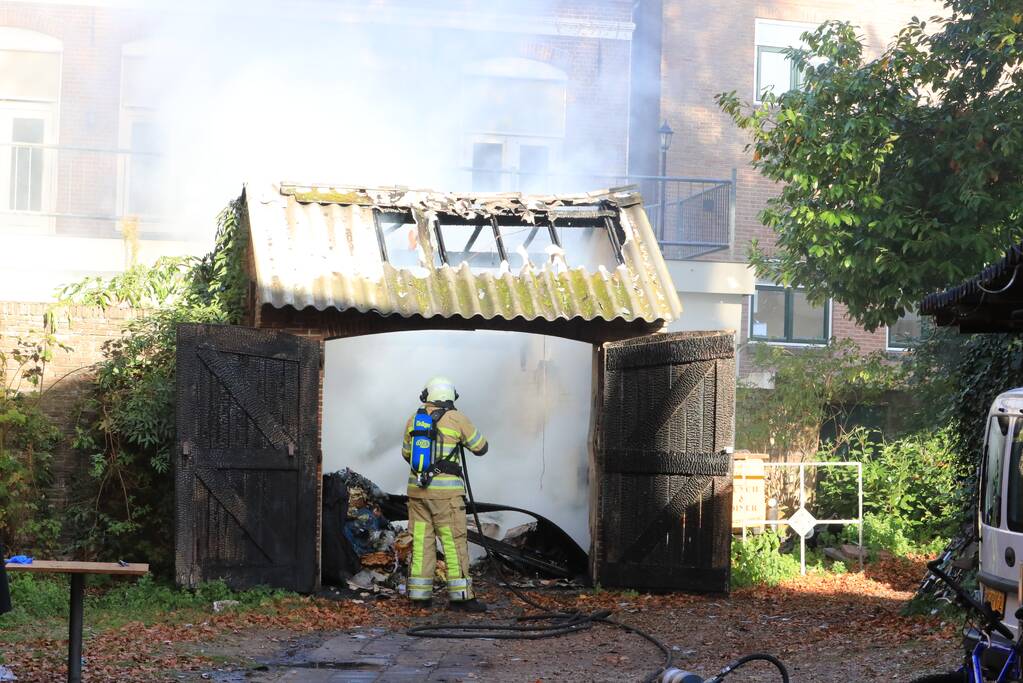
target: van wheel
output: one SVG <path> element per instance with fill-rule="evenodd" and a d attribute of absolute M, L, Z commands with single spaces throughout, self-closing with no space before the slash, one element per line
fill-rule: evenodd
<path fill-rule="evenodd" d="M 933 674 L 913 679 L 910 683 L 963 683 L 967 680 L 963 671 L 955 672 L 937 674 Z"/>

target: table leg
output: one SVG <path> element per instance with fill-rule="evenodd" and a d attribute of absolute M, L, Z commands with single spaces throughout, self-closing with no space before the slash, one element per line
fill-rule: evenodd
<path fill-rule="evenodd" d="M 83 610 L 85 575 L 79 573 L 71 574 L 70 581 L 71 590 L 70 599 L 68 668 L 68 683 L 81 683 L 82 678 L 81 669 L 83 621 Z"/>

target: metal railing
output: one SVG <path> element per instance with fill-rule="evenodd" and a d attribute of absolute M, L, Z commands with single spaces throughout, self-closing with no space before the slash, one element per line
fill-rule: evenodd
<path fill-rule="evenodd" d="M 731 248 L 734 240 L 736 171 L 727 179 L 669 176 L 643 176 L 631 175 L 530 173 L 514 169 L 492 169 L 467 167 L 459 169 L 458 185 L 476 191 L 513 191 L 547 193 L 585 192 L 600 188 L 637 185 L 644 199 L 644 206 L 654 232 L 666 258 L 680 260 L 692 259 Z"/>
<path fill-rule="evenodd" d="M 93 237 L 120 237 L 126 224 L 144 224 L 150 232 L 161 222 L 159 201 L 162 185 L 159 180 L 159 155 L 131 150 L 78 146 L 0 142 L 0 229 L 44 234 L 55 233 Z"/>
<path fill-rule="evenodd" d="M 0 142 L 0 229 L 97 237 L 121 235 L 126 224 L 143 225 L 146 232 L 158 238 L 166 184 L 161 180 L 159 155 L 133 150 L 82 146 Z M 515 169 L 457 168 L 453 189 L 542 193 L 567 193 L 630 185 L 638 185 L 650 223 L 667 259 L 693 259 L 732 247 L 734 236 L 735 206 L 735 170 L 729 179 L 627 175 L 530 173 Z"/>

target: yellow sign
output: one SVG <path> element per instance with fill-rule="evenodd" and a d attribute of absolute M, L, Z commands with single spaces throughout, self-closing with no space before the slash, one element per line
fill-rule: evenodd
<path fill-rule="evenodd" d="M 756 458 L 747 458 L 733 460 L 733 479 L 732 524 L 733 528 L 738 529 L 744 526 L 759 526 L 759 522 L 766 518 L 765 469 L 763 460 Z"/>

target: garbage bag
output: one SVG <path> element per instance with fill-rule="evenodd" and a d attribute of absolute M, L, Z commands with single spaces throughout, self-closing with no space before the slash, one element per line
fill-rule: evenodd
<path fill-rule="evenodd" d="M 322 532 L 321 543 L 322 557 L 321 582 L 326 585 L 345 586 L 347 579 L 360 571 L 361 565 L 357 554 L 345 532 L 348 513 L 349 500 L 347 483 L 340 473 L 332 473 L 323 476 L 322 521 Z"/>

